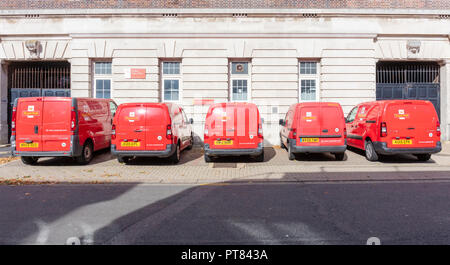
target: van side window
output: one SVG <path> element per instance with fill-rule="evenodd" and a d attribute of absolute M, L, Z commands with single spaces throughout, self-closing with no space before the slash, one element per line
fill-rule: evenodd
<path fill-rule="evenodd" d="M 356 116 L 358 109 L 358 107 L 354 107 L 350 112 L 347 117 L 347 123 L 353 122 Z"/>
<path fill-rule="evenodd" d="M 116 112 L 117 108 L 117 105 L 112 101 L 110 101 L 109 104 L 110 109 L 112 117 L 113 116 L 114 116 Z"/>

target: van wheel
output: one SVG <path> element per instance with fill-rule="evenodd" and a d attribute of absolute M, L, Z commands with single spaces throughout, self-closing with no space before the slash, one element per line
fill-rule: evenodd
<path fill-rule="evenodd" d="M 207 162 L 208 163 L 212 161 L 212 158 L 208 155 L 204 154 L 204 158 L 205 162 Z"/>
<path fill-rule="evenodd" d="M 281 134 L 280 136 L 280 147 L 283 149 L 287 148 L 286 147 L 283 142 L 282 139 Z"/>
<path fill-rule="evenodd" d="M 291 148 L 291 146 L 288 141 L 288 156 L 289 160 L 293 160 L 295 159 L 295 155 L 292 151 Z"/>
<path fill-rule="evenodd" d="M 177 144 L 175 148 L 176 148 L 174 153 L 171 155 L 169 159 L 170 159 L 172 163 L 177 164 L 180 160 L 180 151 L 179 144 Z"/>
<path fill-rule="evenodd" d="M 378 159 L 378 154 L 376 152 L 372 142 L 370 140 L 366 140 L 365 145 L 365 151 L 366 159 L 370 161 L 377 161 Z"/>
<path fill-rule="evenodd" d="M 338 161 L 343 161 L 345 156 L 345 153 L 335 153 L 334 156 L 335 154 L 335 159 Z"/>
<path fill-rule="evenodd" d="M 255 157 L 255 161 L 258 162 L 263 162 L 264 160 L 264 151 L 262 151 L 262 153 L 256 156 Z"/>
<path fill-rule="evenodd" d="M 21 159 L 24 164 L 29 165 L 35 165 L 37 163 L 38 159 L 37 157 L 21 156 Z"/>
<path fill-rule="evenodd" d="M 418 159 L 420 161 L 427 161 L 431 158 L 431 154 L 415 154 L 415 155 Z"/>
<path fill-rule="evenodd" d="M 123 157 L 119 156 L 118 158 L 117 156 L 117 159 L 119 163 L 123 163 L 128 164 L 131 158 L 132 157 Z"/>
<path fill-rule="evenodd" d="M 77 163 L 81 165 L 85 165 L 89 163 L 92 160 L 93 156 L 93 146 L 90 142 L 86 142 L 83 147 L 81 156 L 76 157 L 76 159 Z"/>
<path fill-rule="evenodd" d="M 193 148 L 194 142 L 194 138 L 192 134 L 191 135 L 190 144 L 188 145 L 186 149 L 189 150 L 191 150 Z"/>

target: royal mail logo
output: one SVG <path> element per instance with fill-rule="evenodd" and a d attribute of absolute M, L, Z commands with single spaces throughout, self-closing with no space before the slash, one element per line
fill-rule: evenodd
<path fill-rule="evenodd" d="M 394 114 L 394 117 L 397 118 L 403 119 L 408 118 L 409 118 L 409 114 Z"/>
<path fill-rule="evenodd" d="M 316 116 L 307 116 L 305 117 L 301 117 L 305 120 L 313 120 L 317 118 Z"/>

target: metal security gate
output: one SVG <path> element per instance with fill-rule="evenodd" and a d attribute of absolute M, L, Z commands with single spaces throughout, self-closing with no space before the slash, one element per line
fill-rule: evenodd
<path fill-rule="evenodd" d="M 12 62 L 8 68 L 8 89 L 9 93 L 8 98 L 8 124 L 11 125 L 12 110 L 14 102 L 17 98 L 26 97 L 52 96 L 63 97 L 70 97 L 70 63 L 66 62 Z"/>
<path fill-rule="evenodd" d="M 377 64 L 376 85 L 376 100 L 401 99 L 409 99 L 428 100 L 433 103 L 440 118 L 440 77 L 439 64 L 432 62 L 410 62 L 406 63 L 400 62 L 380 62 Z"/>

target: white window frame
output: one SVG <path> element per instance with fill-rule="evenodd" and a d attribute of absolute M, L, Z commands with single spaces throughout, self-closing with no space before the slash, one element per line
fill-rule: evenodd
<path fill-rule="evenodd" d="M 169 59 L 167 60 L 164 59 L 160 60 L 160 67 L 161 79 L 160 77 L 161 83 L 161 102 L 166 102 L 181 103 L 183 98 L 182 71 L 182 62 L 181 60 L 177 60 Z M 164 81 L 166 80 L 178 80 L 179 86 L 179 95 L 178 100 L 165 100 L 164 95 Z M 180 64 L 179 70 L 180 68 L 180 70 L 179 74 L 164 74 L 163 68 L 163 64 L 166 62 L 175 62 Z"/>
<path fill-rule="evenodd" d="M 298 87 L 298 102 L 319 102 L 320 100 L 320 69 L 321 67 L 320 60 L 316 59 L 300 59 L 298 65 L 298 74 L 299 78 Z M 316 86 L 316 91 L 315 96 L 316 94 L 315 100 L 302 100 L 301 95 L 301 86 L 302 80 L 315 80 Z M 316 63 L 316 74 L 301 74 L 300 71 L 301 63 L 306 63 L 304 62 Z"/>
<path fill-rule="evenodd" d="M 251 83 L 252 71 L 251 72 L 252 65 L 251 60 L 247 59 L 233 59 L 229 61 L 229 101 L 232 102 L 251 102 L 251 97 L 252 87 Z M 246 80 L 247 82 L 247 99 L 245 100 L 234 100 L 233 97 L 233 80 Z M 238 62 L 247 63 L 248 65 L 248 74 L 244 75 L 245 74 L 239 75 L 241 74 L 232 74 L 232 63 L 240 63 Z"/>
<path fill-rule="evenodd" d="M 113 69 L 112 60 L 94 60 L 96 61 L 92 61 L 92 77 L 93 82 L 92 87 L 93 87 L 92 92 L 92 97 L 94 98 L 98 98 L 96 97 L 97 93 L 97 80 L 109 80 L 110 82 L 110 97 L 112 100 L 113 96 Z M 95 64 L 98 63 L 110 63 L 111 65 L 111 74 L 96 74 L 95 71 Z"/>

